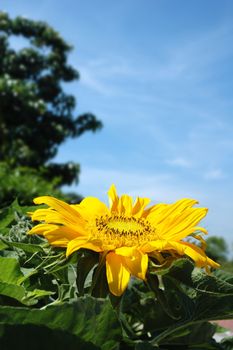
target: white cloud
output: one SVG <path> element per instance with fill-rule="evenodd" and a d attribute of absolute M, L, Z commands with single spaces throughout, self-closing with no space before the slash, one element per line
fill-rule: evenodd
<path fill-rule="evenodd" d="M 87 67 L 82 66 L 78 68 L 81 72 L 81 85 L 84 85 L 99 93 L 103 95 L 107 95 L 107 96 L 112 94 L 111 91 L 110 86 L 109 88 L 108 84 L 104 84 L 95 74 L 92 70 Z"/>
<path fill-rule="evenodd" d="M 115 184 L 120 195 L 126 193 L 131 195 L 135 198 L 138 196 L 143 197 L 147 197 L 152 200 L 152 204 L 161 202 L 170 203 L 183 198 L 190 198 L 197 199 L 202 207 L 210 208 L 208 214 L 204 221 L 203 226 L 207 228 L 210 234 L 222 236 L 231 242 L 233 229 L 231 217 L 232 216 L 231 195 L 223 191 L 221 187 L 213 191 L 213 187 L 209 187 L 205 184 L 190 183 L 179 177 L 175 178 L 168 173 L 153 174 L 143 173 L 137 170 L 137 172 L 113 169 L 88 167 L 82 166 L 82 170 L 80 186 L 66 187 L 67 191 L 75 190 L 85 196 L 94 196 L 107 203 L 107 192 L 111 184 Z"/>
<path fill-rule="evenodd" d="M 157 84 L 160 82 L 168 83 L 170 81 L 185 84 L 189 81 L 203 81 L 208 74 L 213 74 L 213 64 L 217 63 L 226 57 L 231 57 L 233 54 L 233 50 L 230 44 L 232 36 L 233 27 L 229 22 L 195 36 L 186 41 L 175 42 L 172 48 L 171 42 L 168 48 L 164 50 L 163 60 L 148 57 L 132 51 L 132 55 L 114 55 L 106 54 L 80 62 L 78 67 L 81 73 L 81 83 L 96 91 L 105 95 L 114 94 L 122 96 L 126 91 L 126 85 L 130 84 L 140 83 L 138 90 L 144 84 Z M 211 89 L 202 91 L 207 95 L 211 93 Z M 137 98 L 149 97 L 144 93 L 142 97 L 139 93 Z M 121 82 L 117 88 L 117 83 Z"/>
<path fill-rule="evenodd" d="M 204 173 L 204 179 L 209 180 L 220 180 L 225 178 L 226 176 L 221 169 L 214 169 L 209 171 L 208 171 Z"/>
<path fill-rule="evenodd" d="M 166 161 L 166 163 L 170 165 L 179 167 L 184 168 L 191 168 L 193 165 L 190 161 L 185 158 L 181 157 L 177 157 L 173 159 L 171 159 Z"/>
<path fill-rule="evenodd" d="M 120 194 L 127 193 L 135 197 L 139 196 L 142 197 L 148 197 L 157 202 L 171 202 L 186 197 L 202 199 L 203 197 L 198 189 L 188 187 L 187 184 L 180 182 L 176 179 L 174 183 L 174 178 L 171 174 L 165 173 L 151 174 L 140 171 L 131 171 L 111 169 L 88 167 L 82 166 L 82 172 L 79 187 L 65 188 L 68 190 L 75 190 L 79 191 L 85 196 L 96 196 L 106 201 L 106 193 L 111 184 L 115 183 Z"/>

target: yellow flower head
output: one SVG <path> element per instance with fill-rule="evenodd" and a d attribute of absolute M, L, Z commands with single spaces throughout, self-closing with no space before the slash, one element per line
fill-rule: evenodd
<path fill-rule="evenodd" d="M 157 204 L 146 208 L 151 199 L 146 198 L 137 198 L 133 204 L 131 196 L 126 195 L 118 196 L 114 185 L 112 185 L 108 192 L 110 204 L 109 208 L 101 201 L 93 197 L 87 197 L 80 204 L 70 205 L 53 197 L 45 196 L 39 197 L 34 199 L 35 204 L 46 204 L 50 207 L 46 209 L 38 209 L 31 214 L 32 220 L 44 222 L 32 228 L 28 233 L 43 235 L 51 245 L 59 247 L 66 247 L 66 257 L 70 256 L 74 252 L 82 248 L 90 249 L 106 257 L 106 271 L 109 288 L 112 294 L 120 296 L 127 287 L 131 274 L 145 281 L 149 258 L 157 259 L 160 263 L 164 263 L 170 257 L 189 256 L 198 267 L 218 267 L 219 265 L 205 255 L 204 248 L 204 241 L 198 233 L 208 233 L 205 229 L 196 225 L 207 213 L 207 208 L 193 208 L 197 201 L 190 199 L 182 199 L 172 204 Z M 202 247 L 197 246 L 183 239 L 189 236 L 196 238 L 202 242 Z"/>

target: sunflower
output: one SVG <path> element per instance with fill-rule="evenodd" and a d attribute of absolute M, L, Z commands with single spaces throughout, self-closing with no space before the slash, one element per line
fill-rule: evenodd
<path fill-rule="evenodd" d="M 182 199 L 172 204 L 158 204 L 147 207 L 151 199 L 146 198 L 137 198 L 134 203 L 129 195 L 118 196 L 115 186 L 111 185 L 108 193 L 110 205 L 108 207 L 98 199 L 93 197 L 87 197 L 79 204 L 71 205 L 50 196 L 44 196 L 33 199 L 35 204 L 45 204 L 50 207 L 43 209 L 38 209 L 31 214 L 32 220 L 43 222 L 30 229 L 29 234 L 43 235 L 48 241 L 53 246 L 66 248 L 66 257 L 82 248 L 88 249 L 99 253 L 101 260 L 105 259 L 107 279 L 110 291 L 113 295 L 120 296 L 126 290 L 131 274 L 145 281 L 149 259 L 157 259 L 161 264 L 171 257 L 187 256 L 192 259 L 197 267 L 205 267 L 208 271 L 209 267 L 218 268 L 218 264 L 205 255 L 205 242 L 201 235 L 208 232 L 203 228 L 196 225 L 205 217 L 207 212 L 207 208 L 192 208 L 198 201 L 190 199 Z M 186 239 L 191 236 L 202 242 L 201 247 L 194 244 Z"/>

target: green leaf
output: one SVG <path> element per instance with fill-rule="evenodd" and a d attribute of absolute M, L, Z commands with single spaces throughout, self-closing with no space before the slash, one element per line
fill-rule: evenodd
<path fill-rule="evenodd" d="M 165 279 L 169 279 L 173 281 L 173 284 L 180 288 L 181 288 L 180 282 L 186 287 L 182 289 L 182 293 L 192 295 L 189 290 L 193 290 L 193 301 L 195 306 L 193 311 L 190 316 L 194 320 L 202 320 L 227 319 L 233 318 L 233 278 L 226 272 L 220 270 L 210 275 L 208 275 L 199 269 L 193 269 L 194 267 L 193 263 L 186 259 L 186 262 L 179 260 L 172 265 L 169 271 L 165 276 Z"/>
<path fill-rule="evenodd" d="M 0 282 L 0 295 L 5 296 L 9 298 L 17 300 L 19 302 L 24 305 L 30 306 L 36 304 L 37 304 L 38 300 L 45 297 L 45 296 L 49 296 L 54 294 L 54 292 L 43 290 L 36 289 L 32 291 L 28 291 L 22 286 L 17 285 L 8 283 Z"/>
<path fill-rule="evenodd" d="M 45 290 L 38 289 L 30 290 L 26 290 L 22 283 L 25 279 L 25 277 L 20 268 L 19 263 L 17 259 L 11 258 L 0 257 L 0 294 L 14 299 L 25 305 L 32 305 L 37 303 L 40 298 L 54 294 L 54 292 Z"/>
<path fill-rule="evenodd" d="M 216 328 L 216 326 L 208 322 L 202 322 L 200 323 L 194 324 L 189 326 L 182 330 L 178 330 L 177 333 L 173 333 L 172 337 L 167 339 L 167 344 L 177 345 L 188 344 L 197 346 L 201 344 L 210 343 L 212 342 L 212 338 L 215 332 Z"/>
<path fill-rule="evenodd" d="M 192 348 L 191 344 L 195 344 L 195 349 L 217 349 L 215 342 L 212 338 L 214 328 L 205 322 L 210 320 L 227 319 L 233 318 L 233 278 L 223 271 L 208 275 L 201 270 L 194 268 L 194 264 L 189 259 L 181 259 L 173 262 L 170 267 L 160 271 L 160 283 L 156 278 L 154 270 L 147 280 L 147 285 L 149 285 L 151 291 L 145 289 L 142 283 L 133 283 L 123 296 L 121 306 L 127 329 L 131 328 L 131 332 L 127 331 L 128 336 L 150 342 L 154 346 L 166 346 L 171 343 L 180 344 L 186 349 Z M 159 288 L 163 295 L 158 294 Z M 200 332 L 198 337 L 198 327 Z M 202 329 L 204 333 L 200 333 Z"/>
<path fill-rule="evenodd" d="M 99 255 L 94 252 L 84 251 L 80 257 L 78 258 L 77 267 L 77 277 L 76 282 L 78 291 L 80 295 L 84 295 L 85 286 L 85 282 L 87 278 L 88 275 L 94 267 L 99 261 Z"/>
<path fill-rule="evenodd" d="M 109 290 L 106 273 L 106 269 L 105 266 L 104 266 L 99 269 L 99 267 L 96 267 L 94 270 L 92 280 L 93 282 L 91 286 L 91 295 L 97 298 L 104 298 L 109 294 Z"/>
<path fill-rule="evenodd" d="M 12 242 L 2 239 L 0 242 L 1 245 L 1 241 L 7 247 L 14 247 L 22 250 L 27 253 L 44 252 L 44 249 L 40 246 L 42 245 L 37 244 L 33 244 L 17 242 Z"/>
<path fill-rule="evenodd" d="M 64 301 L 69 301 L 75 298 L 75 291 L 76 291 L 75 287 L 69 284 L 60 284 L 62 285 L 58 285 L 58 290 L 59 300 L 63 302 Z"/>
<path fill-rule="evenodd" d="M 199 272 L 193 278 L 194 288 L 200 293 L 209 294 L 207 295 L 213 296 L 217 296 L 221 297 L 226 296 L 233 295 L 233 281 L 225 279 L 225 273 L 219 273 L 218 276 L 211 275 L 209 276 Z"/>
<path fill-rule="evenodd" d="M 117 344 L 121 341 L 121 328 L 117 318 L 116 314 L 108 300 L 102 300 L 89 297 L 83 297 L 74 302 L 51 306 L 43 310 L 35 309 L 31 309 L 20 307 L 16 308 L 4 306 L 0 307 L 0 324 L 9 325 L 29 325 L 40 326 L 42 325 L 53 330 L 59 330 L 64 331 L 79 337 L 82 341 L 91 343 L 103 350 L 110 350 L 116 349 Z"/>
<path fill-rule="evenodd" d="M 9 326 L 4 326 L 3 333 L 0 337 L 0 347 L 2 350 L 29 349 L 37 350 L 46 349 L 44 350 L 50 349 L 63 350 L 65 349 L 70 350 L 74 349 L 81 350 L 100 350 L 100 347 L 96 346 L 90 342 L 84 341 L 79 337 L 73 335 L 63 331 L 50 329 L 44 326 L 25 325 Z"/>
<path fill-rule="evenodd" d="M 25 294 L 25 290 L 22 286 L 18 286 L 18 285 L 1 282 L 0 283 L 0 295 L 3 295 L 14 299 L 20 302 L 24 298 Z"/>
<path fill-rule="evenodd" d="M 17 284 L 20 278 L 23 277 L 23 273 L 21 272 L 19 263 L 17 259 L 11 258 L 0 257 L 0 281 L 3 282 L 14 284 Z"/>
<path fill-rule="evenodd" d="M 20 300 L 23 304 L 28 305 L 32 305 L 36 304 L 38 300 L 46 296 L 49 296 L 55 294 L 54 292 L 44 290 L 36 289 L 35 290 L 26 292 L 24 297 Z"/>
<path fill-rule="evenodd" d="M 35 206 L 20 206 L 17 200 L 17 198 L 11 205 L 5 208 L 0 209 L 0 234 L 1 234 L 7 235 L 8 231 L 10 230 L 6 228 L 9 228 L 13 223 L 17 221 L 17 216 L 28 216 L 28 212 L 33 211 L 35 210 Z M 45 206 L 41 205 L 36 207 L 36 209 L 42 208 Z"/>
<path fill-rule="evenodd" d="M 9 208 L 4 208 L 0 210 L 0 233 L 2 233 L 2 230 L 6 228 L 10 224 L 14 221 L 15 217 L 14 212 L 11 207 L 7 207 Z"/>
<path fill-rule="evenodd" d="M 5 249 L 9 246 L 7 245 L 6 245 L 0 238 L 0 251 Z"/>
<path fill-rule="evenodd" d="M 220 279 L 229 283 L 233 285 L 233 274 L 220 268 L 221 269 L 215 270 L 213 274 L 216 278 L 220 278 Z"/>
<path fill-rule="evenodd" d="M 158 349 L 160 348 L 156 346 L 156 347 L 153 345 L 148 341 L 138 341 L 134 343 L 136 344 L 135 345 L 134 349 L 137 350 L 149 350 Z"/>
<path fill-rule="evenodd" d="M 172 263 L 170 267 L 162 270 L 160 274 L 164 275 L 168 275 L 188 286 L 193 286 L 192 274 L 195 266 L 193 262 L 188 259 L 182 258 L 177 260 L 176 260 Z"/>
<path fill-rule="evenodd" d="M 228 278 L 228 274 L 223 271 L 219 271 L 217 275 L 213 274 L 209 276 L 199 271 L 198 273 L 193 275 L 193 281 L 194 287 L 197 293 L 195 300 L 195 312 L 193 316 L 194 319 L 199 320 L 201 319 L 206 320 L 233 319 L 233 280 L 230 278 Z"/>

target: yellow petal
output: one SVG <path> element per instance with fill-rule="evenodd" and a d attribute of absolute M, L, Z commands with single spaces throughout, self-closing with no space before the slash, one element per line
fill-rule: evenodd
<path fill-rule="evenodd" d="M 107 254 L 106 259 L 106 271 L 109 288 L 112 294 L 116 296 L 121 296 L 127 287 L 130 279 L 130 273 L 127 267 L 125 266 L 124 261 L 124 257 L 119 256 L 112 252 L 111 252 Z"/>
<path fill-rule="evenodd" d="M 221 265 L 217 263 L 211 259 L 207 256 L 207 265 L 208 265 L 214 268 L 219 268 Z"/>
<path fill-rule="evenodd" d="M 111 251 L 115 250 L 116 246 L 115 244 L 107 244 L 103 241 L 102 240 L 102 245 L 101 246 L 103 251 Z"/>
<path fill-rule="evenodd" d="M 63 227 L 59 226 L 56 229 L 52 230 L 49 231 L 44 233 L 44 235 L 48 240 L 48 234 L 53 234 L 54 237 L 57 237 L 57 239 L 61 238 L 65 238 L 70 241 L 71 240 L 78 238 L 79 236 L 76 231 L 71 230 L 69 227 L 61 226 Z M 83 238 L 82 235 L 81 237 Z"/>
<path fill-rule="evenodd" d="M 135 248 L 136 247 L 130 247 L 122 246 L 124 247 L 117 248 L 116 247 L 115 252 L 118 256 L 119 255 L 126 257 L 130 257 L 134 254 Z"/>
<path fill-rule="evenodd" d="M 144 210 L 142 214 L 142 217 L 147 219 L 149 220 L 153 218 L 155 215 L 155 217 L 159 215 L 158 214 L 162 213 L 164 209 L 168 207 L 168 204 L 167 204 L 159 203 L 161 204 L 157 204 L 150 207 Z"/>
<path fill-rule="evenodd" d="M 143 253 L 135 247 L 121 247 L 116 249 L 115 250 L 115 254 L 125 257 L 125 262 L 131 274 L 135 276 L 144 280 L 145 278 L 146 273 L 148 265 L 148 255 Z"/>
<path fill-rule="evenodd" d="M 84 221 L 83 220 L 80 214 L 73 208 L 68 204 L 64 202 L 53 197 L 47 196 L 42 196 L 34 199 L 34 203 L 37 204 L 46 204 L 57 211 L 58 212 L 63 215 L 66 220 L 72 223 L 74 223 L 78 220 L 77 219 Z"/>
<path fill-rule="evenodd" d="M 195 263 L 197 267 L 204 267 L 208 265 L 209 265 L 215 268 L 219 267 L 219 264 L 215 263 L 214 261 L 207 257 L 204 251 L 199 247 L 191 243 L 185 242 L 167 241 L 159 240 L 157 241 L 149 242 L 139 249 L 141 250 L 141 251 L 149 253 L 155 251 L 167 251 L 171 250 L 175 251 L 180 255 L 186 255 L 190 257 Z"/>
<path fill-rule="evenodd" d="M 66 238 L 58 238 L 57 236 L 55 237 L 49 236 L 45 238 L 48 239 L 48 240 L 50 244 L 51 245 L 55 247 L 59 247 L 66 248 L 69 242 L 70 241 Z"/>
<path fill-rule="evenodd" d="M 149 253 L 155 251 L 162 251 L 167 249 L 168 246 L 169 248 L 169 243 L 165 240 L 157 240 L 155 241 L 151 241 L 147 243 L 146 243 L 140 247 L 140 251 L 142 251 L 144 253 Z"/>
<path fill-rule="evenodd" d="M 43 235 L 48 241 L 52 246 L 66 247 L 69 241 L 74 239 L 77 238 L 78 234 L 77 232 L 73 230 L 68 227 L 56 225 L 48 224 L 38 224 L 29 231 L 28 234 L 34 234 Z"/>
<path fill-rule="evenodd" d="M 84 199 L 83 199 L 80 204 L 76 205 L 71 205 L 71 207 L 78 211 L 81 215 L 82 217 L 88 221 L 90 218 L 91 217 L 98 215 L 107 215 L 110 213 L 109 210 L 105 204 L 98 199 L 94 197 L 88 197 Z"/>
<path fill-rule="evenodd" d="M 213 259 L 208 258 L 204 252 L 201 248 L 193 244 L 186 242 L 182 243 L 184 244 L 188 247 L 185 250 L 185 254 L 189 256 L 195 261 L 196 265 L 200 267 L 204 267 L 207 265 L 209 265 L 215 268 L 218 268 L 220 265 L 212 260 Z"/>
<path fill-rule="evenodd" d="M 205 234 L 208 234 L 208 232 L 205 228 L 197 226 L 195 228 L 194 226 L 195 232 L 199 231 Z"/>
<path fill-rule="evenodd" d="M 82 248 L 84 248 L 92 250 L 96 252 L 101 252 L 102 250 L 101 246 L 102 242 L 96 242 L 88 241 L 88 239 L 84 239 L 83 237 L 79 237 L 77 238 L 72 240 L 68 243 L 67 248 L 66 255 L 67 257 L 71 255 L 74 252 Z"/>
<path fill-rule="evenodd" d="M 145 207 L 150 203 L 150 199 L 148 198 L 139 198 L 139 196 L 136 200 L 132 210 L 132 215 L 136 217 L 141 217 L 143 213 Z"/>
<path fill-rule="evenodd" d="M 170 246 L 174 248 L 180 255 L 186 255 L 190 257 L 195 263 L 197 267 L 204 267 L 208 265 L 209 265 L 215 268 L 219 267 L 220 265 L 216 263 L 212 260 L 206 256 L 205 252 L 199 247 L 191 243 L 185 242 L 174 242 L 170 241 Z"/>
<path fill-rule="evenodd" d="M 48 209 L 38 209 L 33 213 L 31 215 L 32 220 L 35 221 L 45 221 L 45 223 L 50 224 L 56 224 L 68 226 L 71 229 L 77 232 L 77 234 L 81 234 L 85 235 L 86 231 L 85 230 L 85 222 L 83 218 L 81 217 L 79 213 L 75 212 L 75 216 L 71 213 L 67 213 L 67 211 L 62 209 L 58 210 L 58 211 L 51 208 L 46 208 Z M 41 202 L 45 203 L 45 201 L 48 203 L 47 199 L 43 199 L 46 197 L 40 197 L 35 199 L 37 203 Z M 68 205 L 69 210 L 74 211 L 72 207 Z M 48 197 L 49 199 L 49 203 L 52 204 L 50 200 L 51 200 L 52 197 Z M 66 204 L 67 203 L 62 202 L 65 206 Z M 56 209 L 58 209 L 58 208 L 55 203 Z"/>
<path fill-rule="evenodd" d="M 159 212 L 157 212 L 156 207 L 155 205 L 155 210 L 151 212 L 151 213 L 147 218 L 152 224 L 156 225 L 168 219 L 172 215 L 174 215 L 174 213 L 179 214 L 183 212 L 185 210 L 198 203 L 196 200 L 188 199 L 183 199 L 169 205 L 157 205 L 159 210 Z"/>
<path fill-rule="evenodd" d="M 141 253 L 140 251 L 135 249 L 134 252 L 133 256 L 126 258 L 125 259 L 126 264 L 131 274 L 143 280 L 145 280 L 148 266 L 148 255 L 146 254 Z"/>
<path fill-rule="evenodd" d="M 118 209 L 119 210 L 117 210 L 119 214 L 123 214 L 127 216 L 133 215 L 132 214 L 132 197 L 131 197 L 127 195 L 123 195 L 119 198 Z"/>
<path fill-rule="evenodd" d="M 177 213 L 172 216 L 168 219 L 167 219 L 157 226 L 159 232 L 158 234 L 164 238 L 168 240 L 178 240 L 182 239 L 195 231 L 195 226 L 206 216 L 207 210 L 206 208 L 196 208 L 194 209 L 185 211 L 181 214 Z"/>
<path fill-rule="evenodd" d="M 50 209 L 46 208 L 48 209 L 40 209 L 34 210 L 36 211 L 31 214 L 31 219 L 34 221 L 38 221 L 45 220 L 46 216 L 53 211 L 51 210 L 53 209 L 48 208 Z"/>
<path fill-rule="evenodd" d="M 119 199 L 118 195 L 117 194 L 116 188 L 114 184 L 112 184 L 108 192 L 109 201 L 111 212 L 116 212 L 117 210 Z"/>
<path fill-rule="evenodd" d="M 59 227 L 58 225 L 48 224 L 39 224 L 35 226 L 32 229 L 27 232 L 27 234 L 33 234 L 44 235 L 45 232 L 47 232 L 55 230 Z"/>

